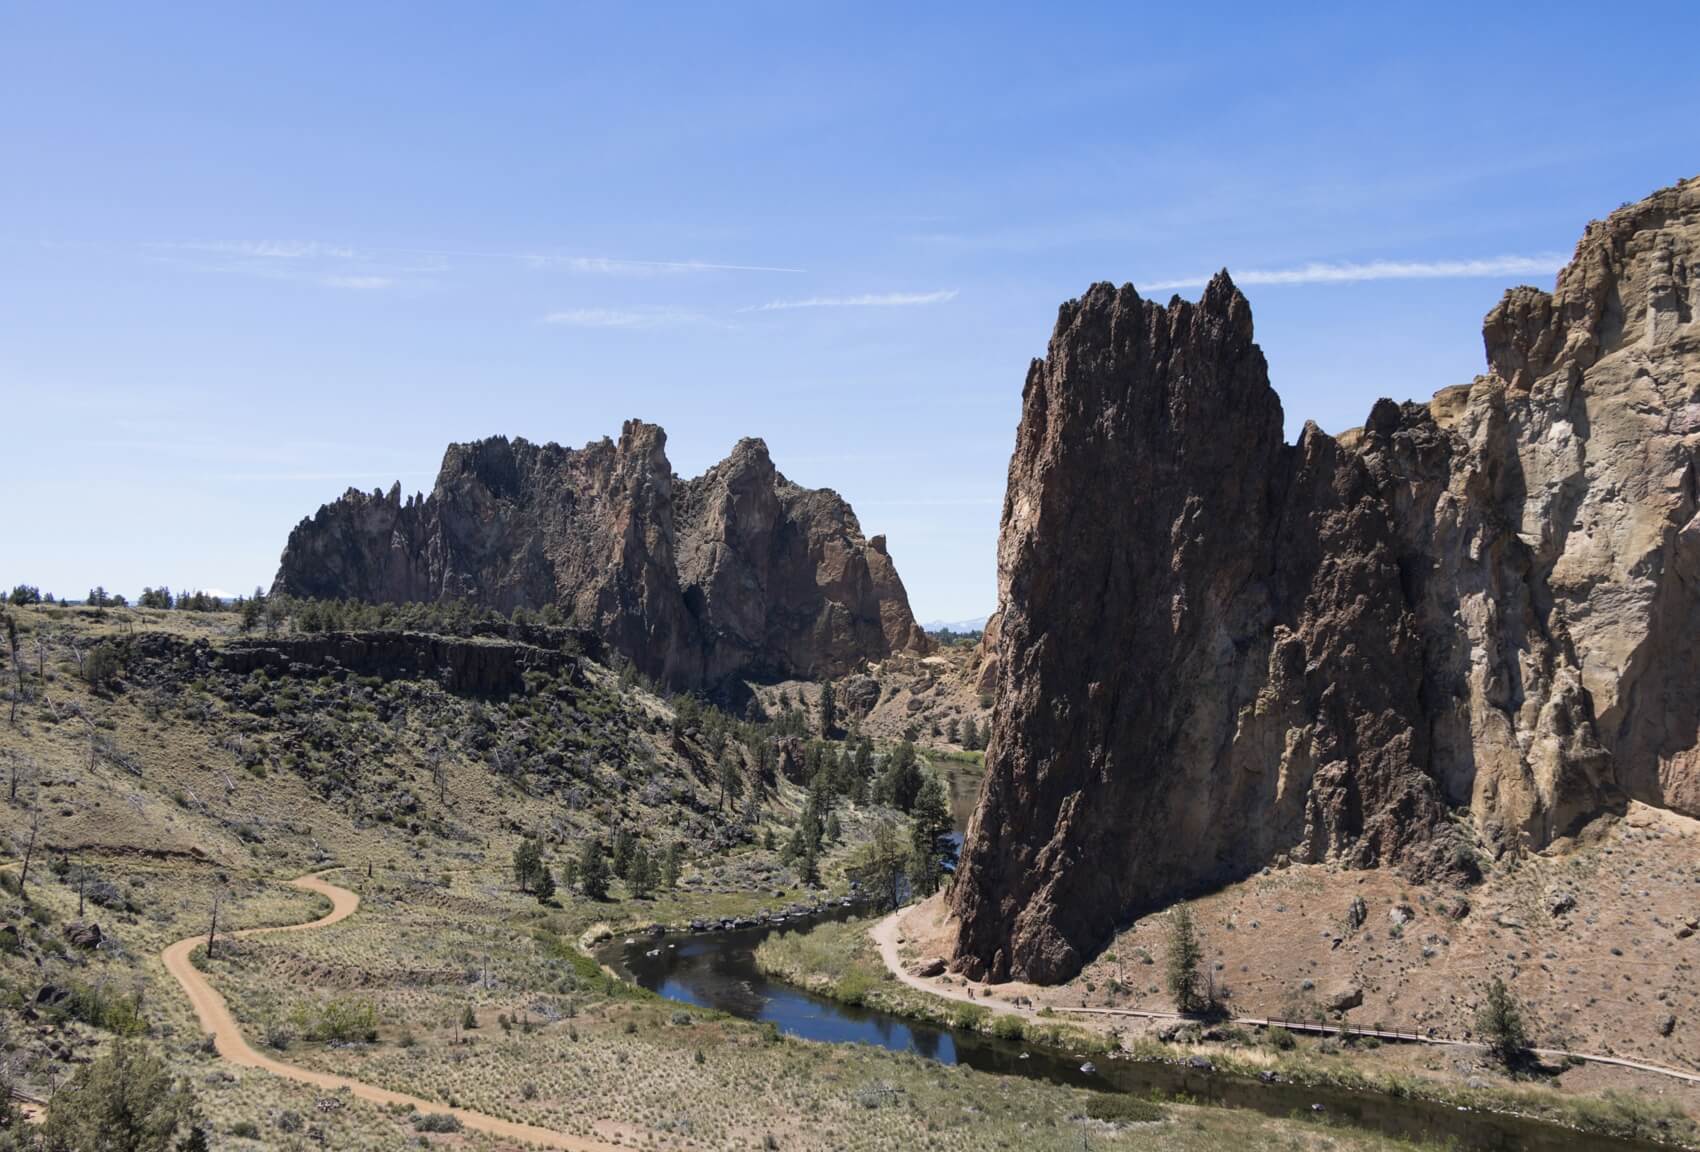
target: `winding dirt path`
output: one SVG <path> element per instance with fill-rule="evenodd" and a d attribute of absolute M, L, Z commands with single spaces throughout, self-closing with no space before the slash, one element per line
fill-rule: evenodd
<path fill-rule="evenodd" d="M 355 1097 L 381 1105 L 412 1106 L 422 1112 L 451 1114 L 470 1130 L 568 1152 L 623 1152 L 614 1145 L 503 1119 L 467 1109 L 446 1106 L 344 1076 L 312 1070 L 278 1060 L 255 1050 L 248 1044 L 222 996 L 208 982 L 204 974 L 191 963 L 191 953 L 206 937 L 198 935 L 173 943 L 160 954 L 166 970 L 179 982 L 195 1009 L 203 1030 L 213 1036 L 219 1056 L 238 1066 L 259 1069 L 303 1083 L 330 1090 L 346 1089 Z M 243 930 L 229 935 L 242 938 L 279 933 L 302 931 L 330 926 L 351 916 L 359 906 L 358 894 L 325 881 L 319 874 L 308 874 L 290 882 L 294 887 L 323 895 L 331 901 L 332 911 L 320 919 L 300 924 Z"/>
<path fill-rule="evenodd" d="M 901 983 L 933 996 L 973 1004 L 997 1014 L 1036 1017 L 1036 1010 L 989 997 L 972 995 L 970 983 L 945 985 L 911 974 L 902 962 L 898 941 L 904 908 L 881 919 L 868 930 L 888 971 Z M 1234 1023 L 1251 1026 L 1280 1026 L 1292 1031 L 1311 1032 L 1327 1036 L 1348 1033 L 1355 1036 L 1447 1047 L 1481 1049 L 1481 1043 L 1413 1032 L 1369 1029 L 1253 1017 L 1234 1017 Z M 1530 1053 L 1548 1059 L 1574 1058 L 1582 1061 L 1659 1075 L 1700 1085 L 1700 1074 L 1625 1058 L 1548 1048 L 1531 1048 Z M 1172 1012 L 1128 1009 L 1055 1006 L 1051 1010 L 1060 1013 L 1173 1021 L 1187 1021 L 1195 1018 Z"/>

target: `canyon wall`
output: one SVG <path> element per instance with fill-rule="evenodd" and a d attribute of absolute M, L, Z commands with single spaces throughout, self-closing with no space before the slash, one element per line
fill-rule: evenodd
<path fill-rule="evenodd" d="M 800 488 L 777 473 L 761 440 L 743 439 L 728 458 L 697 479 L 676 478 L 665 455 L 665 432 L 635 419 L 625 424 L 618 442 L 605 439 L 577 450 L 500 437 L 449 446 L 432 493 L 403 500 L 398 484 L 387 493 L 350 491 L 292 530 L 272 591 L 295 596 L 393 602 L 462 599 L 506 612 L 555 605 L 574 626 L 592 631 L 650 675 L 673 687 L 705 689 L 734 676 L 838 676 L 899 650 L 925 650 L 929 642 L 916 624 L 883 538 L 865 539 L 852 509 L 835 492 Z"/>
<path fill-rule="evenodd" d="M 1700 817 L 1700 534 L 1695 467 L 1700 448 L 1700 326 L 1693 322 L 1700 240 L 1700 181 L 1687 181 L 1590 225 L 1552 294 L 1525 287 L 1508 292 L 1483 325 L 1489 373 L 1422 403 L 1377 402 L 1365 427 L 1334 437 L 1309 424 L 1293 445 L 1253 335 L 1250 304 L 1222 272 L 1196 301 L 1147 302 L 1130 286 L 1098 285 L 1062 307 L 1046 358 L 1029 369 L 998 544 L 1000 622 L 985 664 L 996 697 L 985 784 L 950 899 L 960 924 L 955 964 L 976 977 L 1064 980 L 1131 916 L 1286 861 L 1396 866 L 1419 878 L 1472 879 L 1480 856 L 1541 849 L 1633 798 Z"/>

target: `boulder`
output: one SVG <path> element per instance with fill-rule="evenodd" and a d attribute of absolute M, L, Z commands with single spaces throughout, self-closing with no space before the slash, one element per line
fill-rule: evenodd
<path fill-rule="evenodd" d="M 1331 1011 L 1343 1013 L 1362 1005 L 1364 994 L 1362 986 L 1355 982 L 1350 982 L 1333 986 L 1324 999 L 1325 1006 Z"/>
<path fill-rule="evenodd" d="M 859 718 L 865 718 L 877 704 L 880 696 L 880 687 L 878 682 L 871 677 L 863 674 L 856 674 L 847 678 L 839 687 L 839 699 L 847 714 Z"/>
<path fill-rule="evenodd" d="M 909 970 L 912 975 L 923 978 L 930 978 L 939 976 L 945 973 L 947 966 L 945 958 L 937 956 L 923 958 L 912 965 Z"/>
<path fill-rule="evenodd" d="M 64 924 L 63 933 L 68 942 L 76 947 L 84 949 L 97 949 L 103 940 L 102 928 L 96 923 L 85 924 L 73 921 Z"/>

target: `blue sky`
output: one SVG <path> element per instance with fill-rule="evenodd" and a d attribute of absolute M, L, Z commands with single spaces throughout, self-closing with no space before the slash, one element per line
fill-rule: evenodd
<path fill-rule="evenodd" d="M 922 619 L 974 616 L 992 607 L 998 508 L 1028 359 L 1041 354 L 1059 303 L 1098 280 L 1131 281 L 1155 297 L 1226 264 L 1246 287 L 1292 434 L 1310 417 L 1331 431 L 1358 424 L 1377 396 L 1424 397 L 1481 369 L 1480 318 L 1507 285 L 1550 282 L 1588 219 L 1699 170 L 1700 89 L 1691 78 L 1700 8 L 1639 3 L 1628 23 L 1591 5 L 1548 4 L 1520 19 L 1505 5 L 1314 6 L 1303 18 L 1235 4 L 1034 7 L 794 3 L 766 5 L 69 5 L 0 3 L 0 411 L 4 417 L 0 577 L 78 596 L 95 582 L 132 594 L 147 582 L 240 591 L 269 581 L 290 526 L 350 485 L 428 490 L 445 443 L 497 433 L 582 445 L 636 415 L 666 426 L 675 469 L 694 475 L 745 435 L 762 435 L 791 479 L 842 491 L 870 534 L 885 533 Z"/>

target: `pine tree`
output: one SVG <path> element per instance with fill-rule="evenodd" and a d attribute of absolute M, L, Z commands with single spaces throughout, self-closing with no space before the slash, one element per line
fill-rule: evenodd
<path fill-rule="evenodd" d="M 797 872 L 799 883 L 809 887 L 819 884 L 818 854 L 815 844 L 805 836 L 802 847 L 802 851 L 797 860 Z"/>
<path fill-rule="evenodd" d="M 898 907 L 905 871 L 910 862 L 910 855 L 892 820 L 881 820 L 874 828 L 872 839 L 857 850 L 847 868 L 848 874 L 859 881 L 870 894 L 893 908 Z"/>
<path fill-rule="evenodd" d="M 532 884 L 532 891 L 540 903 L 547 903 L 553 899 L 556 891 L 556 884 L 551 871 L 546 863 L 539 861 L 537 871 Z"/>
<path fill-rule="evenodd" d="M 669 842 L 664 852 L 660 878 L 662 887 L 667 890 L 673 890 L 677 886 L 682 868 L 683 856 L 683 847 L 680 841 L 674 840 Z"/>
<path fill-rule="evenodd" d="M 1175 907 L 1169 914 L 1168 954 L 1165 971 L 1167 986 L 1174 998 L 1178 1011 L 1185 1013 L 1198 1012 L 1205 1007 L 1201 994 L 1199 968 L 1203 960 L 1203 946 L 1200 940 L 1189 908 L 1183 904 Z"/>
<path fill-rule="evenodd" d="M 539 872 L 547 870 L 544 868 L 541 843 L 527 836 L 515 850 L 513 856 L 513 868 L 516 883 L 522 892 L 532 892 L 537 881 Z"/>
<path fill-rule="evenodd" d="M 631 861 L 637 845 L 637 838 L 629 828 L 622 827 L 615 834 L 612 857 L 612 870 L 614 875 L 622 880 L 628 877 Z"/>
<path fill-rule="evenodd" d="M 1529 1041 L 1522 1006 L 1501 978 L 1495 976 L 1485 990 L 1483 1005 L 1477 1015 L 1477 1027 L 1485 1039 L 1489 1054 L 1507 1068 L 1515 1068 L 1528 1058 Z"/>
<path fill-rule="evenodd" d="M 631 896 L 638 899 L 648 899 L 654 892 L 656 881 L 655 867 L 648 851 L 640 844 L 634 849 L 628 873 L 628 886 Z"/>
<path fill-rule="evenodd" d="M 730 802 L 735 804 L 742 795 L 743 788 L 742 767 L 741 760 L 735 751 L 728 750 L 719 758 L 718 775 L 720 791 L 719 807 L 724 810 Z"/>
<path fill-rule="evenodd" d="M 598 901 L 607 899 L 609 883 L 609 868 L 601 842 L 591 838 L 584 843 L 578 868 L 578 875 L 581 892 L 587 897 Z"/>
<path fill-rule="evenodd" d="M 878 793 L 881 800 L 905 812 L 912 810 L 922 783 L 922 775 L 917 763 L 915 748 L 911 741 L 905 740 L 888 758 L 880 779 Z"/>
<path fill-rule="evenodd" d="M 829 739 L 836 730 L 837 724 L 837 714 L 834 690 L 830 681 L 822 684 L 819 700 L 819 716 L 820 732 L 823 739 Z"/>
<path fill-rule="evenodd" d="M 936 775 L 927 773 L 917 793 L 912 813 L 912 849 L 914 856 L 914 884 L 918 891 L 929 894 L 937 890 L 942 871 L 939 843 L 942 836 L 950 830 L 951 816 L 944 786 Z"/>
<path fill-rule="evenodd" d="M 973 717 L 967 717 L 961 727 L 961 743 L 963 748 L 967 750 L 979 750 L 982 746 L 978 727 Z"/>

